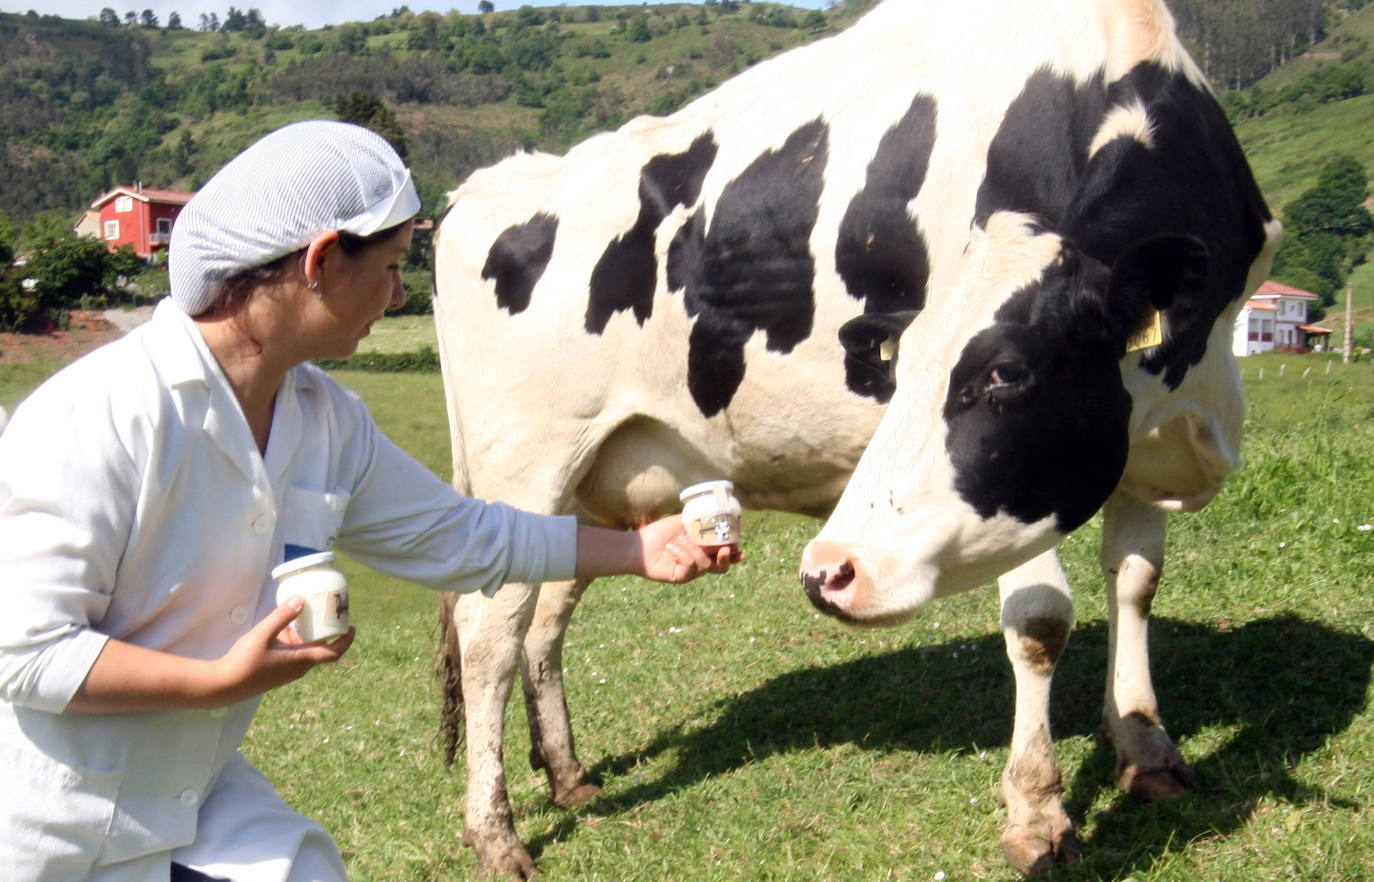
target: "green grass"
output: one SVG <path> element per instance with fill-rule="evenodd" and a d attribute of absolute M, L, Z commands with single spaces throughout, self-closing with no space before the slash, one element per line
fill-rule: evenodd
<path fill-rule="evenodd" d="M 750 512 L 745 523 L 749 560 L 728 575 L 675 588 L 616 578 L 593 585 L 568 634 L 568 678 L 580 755 L 605 779 L 606 796 L 581 811 L 549 806 L 543 779 L 523 762 L 528 746 L 518 699 L 510 709 L 506 767 L 518 828 L 548 880 L 849 880 L 1014 879 L 996 844 L 1005 818 L 995 795 L 1009 737 L 1012 689 L 991 588 L 949 598 L 898 629 L 855 631 L 811 611 L 795 580 L 798 554 L 818 523 L 799 516 Z M 1093 520 L 1063 544 L 1064 563 L 1077 592 L 1078 624 L 1055 680 L 1054 722 L 1070 814 L 1078 824 L 1088 859 L 1050 879 L 1155 882 L 1374 879 L 1374 713 L 1369 708 L 1374 647 L 1374 597 L 1367 569 L 1374 558 L 1374 516 L 1374 371 L 1367 362 L 1324 370 L 1327 357 L 1274 355 L 1243 359 L 1249 400 L 1244 466 L 1206 511 L 1172 519 L 1169 552 L 1151 634 L 1155 680 L 1169 728 L 1206 783 L 1201 792 L 1167 804 L 1143 805 L 1125 797 L 1112 784 L 1112 756 L 1096 737 L 1106 645 L 1105 607 L 1095 562 L 1100 524 Z M 337 836 L 355 880 L 451 880 L 471 877 L 476 861 L 461 843 L 463 770 L 443 771 L 435 742 L 438 696 L 431 674 L 435 612 L 432 594 L 346 563 L 359 638 L 345 661 L 268 695 L 245 748 L 290 802 L 321 821 Z M 368 401 L 384 430 L 431 467 L 447 474 L 447 439 L 437 376 L 339 374 Z M 0 370 L 0 394 L 25 382 Z"/>
<path fill-rule="evenodd" d="M 1236 132 L 1251 164 L 1257 181 L 1272 212 L 1281 216 L 1287 205 L 1316 183 L 1322 167 L 1332 158 L 1340 154 L 1352 155 L 1365 169 L 1374 168 L 1374 142 L 1367 136 L 1374 124 L 1374 94 L 1364 96 L 1318 106 L 1306 112 L 1288 112 L 1262 118 L 1242 121 L 1236 125 Z"/>
<path fill-rule="evenodd" d="M 437 350 L 437 339 L 433 315 L 403 315 L 386 317 L 375 323 L 369 336 L 360 343 L 358 351 L 362 353 L 409 353 L 426 346 Z"/>

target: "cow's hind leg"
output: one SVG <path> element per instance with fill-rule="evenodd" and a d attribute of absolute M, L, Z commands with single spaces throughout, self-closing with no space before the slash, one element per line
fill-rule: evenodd
<path fill-rule="evenodd" d="M 535 871 L 533 860 L 516 833 L 505 779 L 503 742 L 505 710 L 517 670 L 521 645 L 536 605 L 537 586 L 507 583 L 491 599 L 478 594 L 462 596 L 454 608 L 461 658 L 461 681 L 464 700 L 467 773 L 464 842 L 475 849 L 481 876 L 527 880 Z"/>
<path fill-rule="evenodd" d="M 584 580 L 543 584 L 533 620 L 524 640 L 523 669 L 524 692 L 531 737 L 531 768 L 544 770 L 548 777 L 553 801 L 560 806 L 579 808 L 601 793 L 599 783 L 585 770 L 576 757 L 571 722 L 566 700 L 563 675 L 563 647 L 567 627 L 577 604 L 588 583 Z"/>
<path fill-rule="evenodd" d="M 1001 842 L 1008 863 L 1024 873 L 1035 874 L 1057 863 L 1076 862 L 1082 858 L 1075 831 L 1063 805 L 1061 776 L 1051 735 L 1049 717 L 1052 673 L 1066 646 L 1073 623 L 1073 610 L 1069 586 L 1053 549 L 1000 577 L 1001 623 L 1015 681 L 1015 717 L 1008 761 L 1001 782 L 1001 798 L 1008 811 L 1008 825 Z"/>
<path fill-rule="evenodd" d="M 1165 729 L 1158 708 L 1149 666 L 1148 618 L 1162 568 L 1167 514 L 1119 491 L 1110 498 L 1104 510 L 1101 564 L 1106 578 L 1109 609 L 1109 644 L 1102 732 L 1116 750 L 1118 782 L 1129 792 L 1147 802 L 1172 797 L 1199 786 L 1196 773 L 1185 763 Z"/>

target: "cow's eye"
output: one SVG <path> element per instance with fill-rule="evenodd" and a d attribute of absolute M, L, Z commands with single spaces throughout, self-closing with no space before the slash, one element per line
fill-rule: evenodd
<path fill-rule="evenodd" d="M 994 366 L 989 373 L 988 380 L 988 390 L 1003 389 L 1024 385 L 1028 379 L 1030 374 L 1028 367 L 1023 362 L 1002 362 Z"/>

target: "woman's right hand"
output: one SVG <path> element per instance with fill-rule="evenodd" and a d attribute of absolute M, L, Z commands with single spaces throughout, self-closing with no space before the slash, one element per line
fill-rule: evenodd
<path fill-rule="evenodd" d="M 336 661 L 348 650 L 354 640 L 355 628 L 331 641 L 304 643 L 290 626 L 303 609 L 303 599 L 293 596 L 272 611 L 234 644 L 226 655 L 214 663 L 224 696 L 223 705 L 249 698 L 298 679 L 320 664 Z"/>
<path fill-rule="evenodd" d="M 189 658 L 112 639 L 108 640 L 65 710 L 76 713 L 109 713 L 177 709 L 214 709 L 245 700 L 297 679 L 317 665 L 338 660 L 354 641 L 354 629 L 333 641 L 304 644 L 291 632 L 283 633 L 304 607 L 300 598 L 292 598 L 275 609 L 236 642 L 223 657 L 210 661 Z"/>

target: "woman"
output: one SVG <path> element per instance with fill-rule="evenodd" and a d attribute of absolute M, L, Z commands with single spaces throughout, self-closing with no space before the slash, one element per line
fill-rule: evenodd
<path fill-rule="evenodd" d="M 536 515 L 463 497 L 381 436 L 360 400 L 306 361 L 351 355 L 375 319 L 404 300 L 397 265 L 409 247 L 418 198 L 408 172 L 385 140 L 355 125 L 318 121 L 289 125 L 254 144 L 211 179 L 179 216 L 170 245 L 171 294 L 146 325 L 64 369 L 20 405 L 0 440 L 0 811 L 0 866 L 7 881 L 229 879 L 241 882 L 344 879 L 338 850 L 321 827 L 290 810 L 237 750 L 263 693 L 347 652 L 354 635 L 302 646 L 286 628 L 302 609 L 298 598 L 277 606 L 269 571 L 291 553 L 335 547 L 378 570 L 444 590 L 494 592 L 505 582 L 633 573 L 672 583 L 728 569 L 739 553 L 724 549 L 713 559 L 688 541 L 676 516 L 629 533 L 581 527 L 571 518 Z"/>

